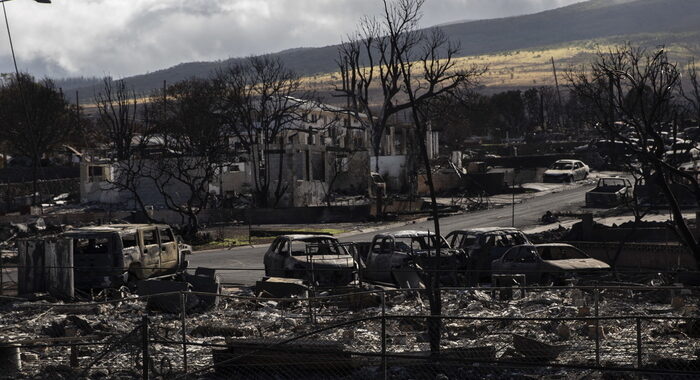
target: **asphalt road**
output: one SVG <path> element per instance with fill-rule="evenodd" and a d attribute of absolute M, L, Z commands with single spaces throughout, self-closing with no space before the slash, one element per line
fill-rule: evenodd
<path fill-rule="evenodd" d="M 231 284 L 252 285 L 264 275 L 263 256 L 269 245 L 261 245 L 250 247 L 239 247 L 230 249 L 206 251 L 195 253 L 189 256 L 190 268 L 202 267 L 217 268 L 222 282 Z M 515 226 L 521 228 L 532 226 L 538 224 L 540 217 L 548 210 L 553 212 L 581 207 L 585 202 L 585 192 L 593 188 L 593 185 L 574 184 L 565 186 L 562 191 L 533 197 L 525 200 L 515 206 Z M 503 226 L 511 226 L 512 211 L 511 207 L 499 208 L 472 212 L 440 219 L 441 235 L 445 235 L 453 230 L 482 227 Z M 376 233 L 406 230 L 434 230 L 433 220 L 408 224 L 395 224 L 373 229 L 372 231 L 346 234 L 339 237 L 342 242 L 363 241 L 370 241 Z"/>

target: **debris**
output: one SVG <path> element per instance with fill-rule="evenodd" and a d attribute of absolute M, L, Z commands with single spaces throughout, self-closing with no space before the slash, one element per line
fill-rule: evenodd
<path fill-rule="evenodd" d="M 207 293 L 215 295 L 196 295 L 200 302 L 200 306 L 205 309 L 209 309 L 218 306 L 219 298 L 217 295 L 221 293 L 221 283 L 220 279 L 216 274 L 216 269 L 209 269 L 200 267 L 196 269 L 194 276 L 186 275 L 185 279 L 191 286 L 193 292 Z"/>
<path fill-rule="evenodd" d="M 530 338 L 517 334 L 513 334 L 513 343 L 516 350 L 525 357 L 531 360 L 548 362 L 556 359 L 567 347 L 562 345 L 552 345 Z"/>
<path fill-rule="evenodd" d="M 596 339 L 596 325 L 588 325 L 587 328 L 587 336 L 591 339 Z M 605 331 L 603 327 L 604 326 L 598 325 L 597 329 L 598 333 L 598 339 L 606 339 Z"/>
<path fill-rule="evenodd" d="M 29 352 L 22 352 L 21 355 L 21 360 L 24 362 L 36 362 L 38 359 L 39 361 L 39 355 L 35 353 Z"/>
<path fill-rule="evenodd" d="M 274 298 L 302 297 L 304 298 L 308 296 L 308 288 L 301 279 L 284 278 L 274 277 L 270 277 L 256 282 L 255 291 L 256 294 L 268 294 Z"/>
<path fill-rule="evenodd" d="M 15 377 L 19 374 L 22 369 L 22 363 L 20 359 L 20 350 L 19 346 L 15 345 L 6 345 L 0 343 L 0 377 L 4 377 L 11 378 Z"/>
<path fill-rule="evenodd" d="M 556 330 L 558 335 L 564 340 L 566 340 L 570 339 L 571 335 L 571 330 L 568 325 L 562 323 L 558 325 Z"/>
<path fill-rule="evenodd" d="M 590 315 L 590 307 L 586 306 L 579 306 L 577 310 L 577 317 L 586 317 Z"/>
<path fill-rule="evenodd" d="M 223 326 L 218 322 L 214 323 L 206 323 L 198 326 L 192 330 L 191 335 L 201 337 L 212 337 L 216 336 L 225 337 L 254 337 L 258 335 L 258 330 L 251 326 Z"/>
<path fill-rule="evenodd" d="M 180 292 L 184 292 L 188 290 L 189 286 L 187 283 L 161 280 L 145 280 L 137 282 L 137 294 L 140 296 L 148 296 L 148 300 L 147 307 L 152 310 L 158 310 L 170 313 L 181 313 L 181 305 Z M 199 301 L 198 297 L 191 295 L 187 295 L 186 300 L 186 309 L 189 310 L 198 305 Z"/>
<path fill-rule="evenodd" d="M 673 297 L 671 301 L 671 307 L 675 310 L 681 310 L 684 306 L 685 305 L 684 298 L 679 296 L 675 296 L 677 297 Z"/>
<path fill-rule="evenodd" d="M 276 369 L 281 367 L 286 371 L 294 370 L 340 378 L 343 371 L 358 366 L 357 362 L 341 343 L 331 341 L 319 340 L 308 342 L 292 342 L 280 345 L 281 340 L 265 339 L 226 339 L 227 350 L 212 350 L 213 360 L 217 373 L 224 374 L 228 377 L 232 373 L 239 373 L 245 377 L 253 375 L 259 376 L 267 371 L 275 373 Z"/>

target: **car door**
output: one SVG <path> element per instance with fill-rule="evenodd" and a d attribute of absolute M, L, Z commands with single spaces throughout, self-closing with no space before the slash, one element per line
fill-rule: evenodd
<path fill-rule="evenodd" d="M 155 227 L 148 227 L 140 230 L 140 234 L 142 243 L 142 259 L 144 274 L 144 278 L 156 276 L 160 271 L 161 264 L 160 261 L 160 248 L 158 240 L 157 231 Z"/>
<path fill-rule="evenodd" d="M 393 252 L 393 239 L 389 237 L 385 237 L 378 240 L 373 243 L 372 250 L 368 263 L 367 269 L 365 274 L 367 278 L 374 281 L 387 282 L 392 282 L 391 267 L 391 260 Z"/>
<path fill-rule="evenodd" d="M 162 272 L 171 273 L 175 273 L 179 268 L 179 261 L 180 259 L 176 240 L 172 231 L 169 227 L 165 226 L 158 227 L 158 234 L 160 245 L 160 267 L 162 268 Z"/>
<path fill-rule="evenodd" d="M 461 246 L 462 240 L 464 234 L 455 231 L 447 235 L 445 239 L 449 242 L 450 246 L 456 249 L 465 248 Z"/>
<path fill-rule="evenodd" d="M 277 245 L 276 249 L 272 252 L 272 256 L 271 258 L 273 271 L 275 276 L 282 277 L 288 276 L 285 269 L 287 265 L 285 265 L 291 254 L 290 248 L 291 246 L 291 241 L 286 238 L 282 238 Z"/>
<path fill-rule="evenodd" d="M 368 253 L 365 262 L 365 267 L 362 273 L 362 278 L 368 280 L 373 281 L 377 281 L 377 275 L 376 271 L 377 265 L 377 258 L 381 251 L 381 239 L 375 237 L 370 245 Z"/>
<path fill-rule="evenodd" d="M 524 274 L 526 278 L 526 283 L 533 283 L 539 281 L 543 274 L 540 270 L 541 268 L 541 260 L 538 255 L 534 252 L 535 248 L 531 246 L 520 246 L 517 251 L 517 255 L 512 259 L 511 273 L 520 274 Z"/>
<path fill-rule="evenodd" d="M 277 237 L 271 244 L 267 251 L 265 253 L 263 257 L 263 262 L 266 274 L 266 275 L 273 276 L 272 257 L 276 253 L 276 249 L 281 239 Z"/>
<path fill-rule="evenodd" d="M 575 162 L 573 168 L 574 168 L 573 173 L 573 178 L 576 180 L 581 180 L 583 177 L 583 167 L 581 163 L 579 162 Z"/>

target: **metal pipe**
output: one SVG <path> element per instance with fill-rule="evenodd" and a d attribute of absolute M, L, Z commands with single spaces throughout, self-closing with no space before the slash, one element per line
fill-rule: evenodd
<path fill-rule="evenodd" d="M 384 380 L 387 380 L 388 373 L 387 368 L 386 345 L 386 312 L 385 293 L 383 290 L 381 294 L 382 308 L 381 331 L 381 338 L 382 344 L 381 348 L 382 352 L 382 366 L 383 376 Z"/>
<path fill-rule="evenodd" d="M 143 316 L 142 321 L 142 357 L 143 361 L 142 366 L 142 380 L 149 380 L 149 367 L 150 363 L 149 350 L 149 343 L 148 338 L 149 332 L 148 323 L 149 325 L 148 316 Z"/>
<path fill-rule="evenodd" d="M 180 292 L 181 309 L 182 307 L 181 314 L 182 340 L 183 360 L 183 367 L 185 375 L 185 379 L 187 377 L 188 369 L 187 345 L 186 332 L 186 297 L 185 292 Z"/>

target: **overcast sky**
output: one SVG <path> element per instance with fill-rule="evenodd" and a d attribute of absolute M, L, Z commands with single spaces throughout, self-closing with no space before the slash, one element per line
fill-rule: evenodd
<path fill-rule="evenodd" d="M 38 76 L 64 77 L 69 76 L 129 76 L 166 68 L 183 62 L 216 60 L 278 51 L 291 48 L 335 44 L 355 28 L 360 16 L 377 13 L 380 0 L 55 0 L 49 5 L 36 3 L 30 0 L 15 0 L 5 3 L 20 69 Z M 491 18 L 530 13 L 576 3 L 582 0 L 426 0 L 422 25 L 428 26 L 462 20 Z M 0 73 L 12 71 L 10 51 L 5 27 L 0 30 Z"/>

